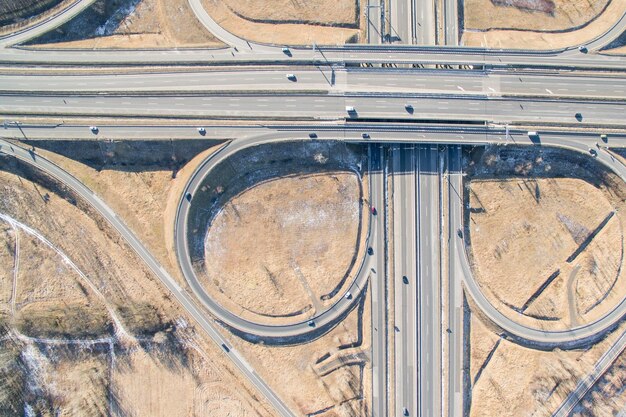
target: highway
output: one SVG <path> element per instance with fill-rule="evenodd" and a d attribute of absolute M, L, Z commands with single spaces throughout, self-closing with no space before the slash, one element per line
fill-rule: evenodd
<path fill-rule="evenodd" d="M 444 16 L 444 41 L 445 45 L 455 46 L 459 44 L 459 35 L 460 37 L 459 29 L 458 0 L 443 0 Z"/>
<path fill-rule="evenodd" d="M 134 234 L 105 202 L 92 191 L 71 175 L 43 157 L 31 153 L 27 150 L 4 140 L 0 138 L 0 152 L 17 158 L 45 172 L 70 188 L 100 213 L 131 247 L 186 311 L 220 348 L 224 345 L 230 347 L 229 352 L 225 353 L 239 369 L 257 388 L 267 399 L 280 415 L 287 417 L 294 417 L 294 415 L 253 369 L 250 365 L 230 344 L 227 340 L 221 336 L 215 327 L 206 317 L 205 313 L 198 308 L 193 300 L 185 290 L 181 288 Z"/>
<path fill-rule="evenodd" d="M 415 44 L 420 45 L 432 46 L 436 45 L 437 35 L 436 37 L 437 26 L 436 28 L 437 22 L 435 10 L 435 0 L 412 0 L 415 7 L 414 11 L 415 15 L 415 35 L 416 39 Z"/>
<path fill-rule="evenodd" d="M 625 125 L 626 102 L 565 99 L 493 97 L 486 96 L 442 95 L 342 94 L 293 94 L 286 96 L 271 94 L 226 94 L 222 93 L 174 96 L 152 93 L 145 95 L 63 95 L 54 94 L 0 94 L 0 114 L 7 115 L 88 116 L 132 117 L 218 118 L 286 118 L 340 120 L 346 118 L 441 120 L 460 120 L 487 121 L 497 123 L 544 123 L 597 124 L 621 126 Z M 353 106 L 357 111 L 350 115 L 346 113 L 345 106 Z M 577 112 L 583 116 L 580 121 L 575 118 Z M 413 106 L 408 111 L 406 105 Z"/>
<path fill-rule="evenodd" d="M 371 186 L 370 191 L 370 207 L 375 207 L 377 211 L 376 215 L 371 216 L 371 227 L 372 239 L 368 244 L 375 252 L 369 257 L 375 259 L 370 268 L 372 294 L 371 298 L 372 314 L 371 323 L 372 345 L 371 365 L 372 369 L 372 415 L 376 417 L 387 417 L 389 409 L 388 402 L 389 397 L 388 388 L 388 348 L 387 303 L 387 270 L 386 227 L 387 218 L 386 195 L 387 163 L 384 147 L 377 145 L 369 146 Z"/>
<path fill-rule="evenodd" d="M 417 152 L 417 198 L 418 276 L 418 312 L 417 316 L 419 365 L 418 376 L 419 416 L 438 416 L 442 415 L 441 402 L 441 295 L 440 270 L 440 197 L 439 154 L 437 145 L 419 145 Z"/>
<path fill-rule="evenodd" d="M 393 43 L 408 44 L 414 44 L 413 27 L 413 18 L 414 14 L 412 12 L 413 0 L 390 0 L 390 26 L 389 30 L 391 37 L 390 41 Z"/>
<path fill-rule="evenodd" d="M 405 407 L 411 416 L 415 416 L 418 408 L 417 381 L 418 359 L 417 332 L 417 310 L 418 306 L 417 293 L 417 226 L 416 222 L 417 208 L 417 182 L 416 177 L 417 165 L 415 145 L 397 145 L 392 147 L 392 176 L 393 192 L 392 196 L 393 210 L 393 245 L 394 279 L 394 314 L 395 400 L 395 416 L 401 416 Z"/>
<path fill-rule="evenodd" d="M 353 68 L 334 70 L 334 80 L 326 67 L 276 67 L 255 69 L 170 72 L 95 75 L 65 74 L 42 74 L 38 75 L 10 74 L 0 74 L 0 92 L 63 92 L 69 95 L 74 92 L 95 93 L 167 92 L 186 93 L 230 91 L 236 92 L 257 91 L 303 92 L 310 91 L 342 91 L 354 93 L 373 92 L 466 95 L 544 97 L 565 97 L 626 99 L 626 78 L 609 74 L 536 72 L 519 72 L 481 71 L 361 69 Z M 295 74 L 296 81 L 287 80 L 286 74 Z"/>

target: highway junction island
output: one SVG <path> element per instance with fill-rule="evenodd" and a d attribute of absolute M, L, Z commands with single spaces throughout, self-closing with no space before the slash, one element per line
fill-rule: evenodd
<path fill-rule="evenodd" d="M 194 416 L 331 417 L 626 416 L 626 272 L 624 266 L 626 226 L 626 0 L 310 0 L 6 0 L 0 7 L 0 416 Z"/>

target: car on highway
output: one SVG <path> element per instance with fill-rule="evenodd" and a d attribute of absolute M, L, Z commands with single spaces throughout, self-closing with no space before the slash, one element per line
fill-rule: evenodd
<path fill-rule="evenodd" d="M 581 113 L 576 113 L 575 115 L 575 119 L 580 122 L 583 120 L 583 117 Z"/>
<path fill-rule="evenodd" d="M 403 407 L 403 416 L 409 416 L 409 412 L 407 408 L 405 407 Z"/>
<path fill-rule="evenodd" d="M 185 198 L 186 196 L 187 201 L 189 201 L 190 202 L 192 198 L 192 194 L 189 192 L 187 192 Z"/>
<path fill-rule="evenodd" d="M 344 297 L 344 298 L 349 300 L 352 299 L 352 294 L 350 292 L 346 292 L 345 296 Z"/>
<path fill-rule="evenodd" d="M 608 143 L 608 136 L 605 134 L 601 134 L 600 137 L 602 141 L 606 143 L 607 141 Z"/>
<path fill-rule="evenodd" d="M 365 139 L 369 139 L 370 137 L 371 136 L 367 133 L 362 133 L 362 138 Z"/>
<path fill-rule="evenodd" d="M 598 155 L 597 151 L 595 149 L 591 148 L 590 147 L 589 152 L 593 157 L 597 157 Z"/>
<path fill-rule="evenodd" d="M 309 133 L 309 138 L 314 139 L 318 137 L 318 135 L 314 132 Z"/>
<path fill-rule="evenodd" d="M 297 81 L 297 78 L 295 74 L 289 73 L 290 74 L 286 74 L 286 78 L 289 80 L 294 82 Z"/>
<path fill-rule="evenodd" d="M 100 129 L 96 126 L 90 126 L 90 131 L 94 134 L 98 134 L 99 130 Z"/>
<path fill-rule="evenodd" d="M 311 327 L 315 327 L 315 322 L 313 320 L 309 320 L 308 322 L 308 326 Z"/>
<path fill-rule="evenodd" d="M 586 53 L 588 52 L 588 48 L 586 46 L 582 45 L 580 46 L 579 46 L 578 50 L 582 53 Z"/>
<path fill-rule="evenodd" d="M 409 280 L 407 276 L 405 274 L 402 278 L 402 280 L 404 284 L 408 284 L 409 282 Z"/>
<path fill-rule="evenodd" d="M 206 129 L 204 127 L 200 127 L 196 130 L 198 130 L 199 134 L 204 136 L 206 133 Z"/>
<path fill-rule="evenodd" d="M 346 112 L 351 115 L 355 113 L 356 113 L 356 111 L 355 107 L 351 106 L 346 106 L 345 109 Z"/>
<path fill-rule="evenodd" d="M 286 55 L 290 57 L 292 56 L 292 54 L 289 48 L 287 47 L 283 47 L 282 50 L 282 52 Z"/>
<path fill-rule="evenodd" d="M 373 205 L 371 208 L 371 214 L 373 215 L 377 215 L 377 210 Z"/>
<path fill-rule="evenodd" d="M 413 114 L 414 112 L 414 108 L 412 104 L 408 103 L 406 104 L 405 105 L 405 109 L 409 114 Z"/>
<path fill-rule="evenodd" d="M 367 251 L 368 255 L 373 255 L 374 252 L 372 247 L 368 247 Z"/>
<path fill-rule="evenodd" d="M 224 343 L 221 344 L 223 345 L 221 345 L 224 351 L 228 353 L 230 352 L 230 348 Z"/>

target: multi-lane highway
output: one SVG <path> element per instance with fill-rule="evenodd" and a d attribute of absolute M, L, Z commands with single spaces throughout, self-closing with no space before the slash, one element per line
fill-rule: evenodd
<path fill-rule="evenodd" d="M 417 208 L 418 266 L 417 270 L 418 290 L 418 312 L 417 316 L 419 364 L 418 368 L 419 404 L 419 415 L 426 416 L 441 416 L 441 305 L 440 260 L 440 191 L 439 158 L 438 145 L 419 145 L 417 159 Z"/>
<path fill-rule="evenodd" d="M 626 103 L 619 100 L 610 101 L 545 98 L 492 97 L 471 95 L 351 94 L 312 94 L 298 93 L 285 96 L 269 93 L 260 94 L 236 93 L 197 94 L 176 96 L 156 93 L 144 94 L 95 95 L 43 94 L 6 94 L 0 94 L 0 113 L 5 115 L 131 117 L 215 118 L 274 119 L 286 118 L 301 119 L 352 119 L 459 120 L 501 123 L 533 123 L 625 125 L 623 117 L 626 110 Z M 346 106 L 354 106 L 355 112 L 346 113 Z"/>
<path fill-rule="evenodd" d="M 389 411 L 388 398 L 389 393 L 388 374 L 388 351 L 387 306 L 387 278 L 386 224 L 387 220 L 386 191 L 387 161 L 384 147 L 372 144 L 369 148 L 371 185 L 369 210 L 373 214 L 372 207 L 377 214 L 371 217 L 371 230 L 377 232 L 376 236 L 372 235 L 369 245 L 374 251 L 372 255 L 367 255 L 375 259 L 370 270 L 372 294 L 371 298 L 372 314 L 371 324 L 372 344 L 371 364 L 372 368 L 372 408 L 373 416 L 380 417 L 387 416 Z"/>
<path fill-rule="evenodd" d="M 416 170 L 417 172 L 416 147 L 412 145 L 395 145 L 392 149 L 392 172 L 393 240 L 393 249 L 392 254 L 394 266 L 394 332 L 395 416 L 402 416 L 405 408 L 411 416 L 417 415 L 418 405 L 417 379 L 418 365 L 418 347 L 417 338 L 418 330 L 417 311 L 419 307 L 417 296 L 417 229 L 417 199 L 416 195 L 417 187 Z"/>
<path fill-rule="evenodd" d="M 330 70 L 324 67 L 316 68 L 274 67 L 239 70 L 222 70 L 171 72 L 158 72 L 148 75 L 140 73 L 125 73 L 94 75 L 57 73 L 36 75 L 6 74 L 0 76 L 0 92 L 11 92 L 82 93 L 90 92 L 99 94 L 128 92 L 168 92 L 173 93 L 224 92 L 269 91 L 285 93 L 294 92 L 344 92 L 358 93 L 371 92 L 469 95 L 539 97 L 561 97 L 626 99 L 626 79 L 618 75 L 590 73 L 519 72 L 481 71 L 361 69 L 353 68 Z M 286 74 L 294 74 L 295 80 L 289 80 Z"/>

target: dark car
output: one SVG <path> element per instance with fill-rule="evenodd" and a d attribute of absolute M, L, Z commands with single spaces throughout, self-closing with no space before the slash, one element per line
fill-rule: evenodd
<path fill-rule="evenodd" d="M 407 276 L 403 276 L 402 279 L 402 280 L 404 284 L 408 284 L 409 282 L 409 280 Z"/>
<path fill-rule="evenodd" d="M 369 247 L 367 250 L 368 255 L 373 255 L 374 251 L 373 252 L 373 248 Z"/>
<path fill-rule="evenodd" d="M 187 201 L 191 201 L 192 198 L 192 194 L 188 192 L 185 197 L 186 197 Z"/>
<path fill-rule="evenodd" d="M 371 210 L 372 215 L 377 215 L 377 211 L 375 207 L 373 207 L 372 205 Z"/>

